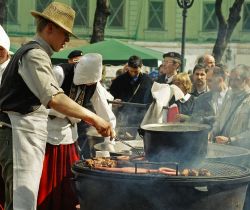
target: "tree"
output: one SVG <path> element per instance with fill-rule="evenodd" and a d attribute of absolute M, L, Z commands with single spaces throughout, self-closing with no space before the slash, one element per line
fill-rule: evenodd
<path fill-rule="evenodd" d="M 93 27 L 93 31 L 90 43 L 94 43 L 105 40 L 104 39 L 104 33 L 107 20 L 107 19 L 110 14 L 108 0 L 97 0 L 97 4 L 95 14 Z"/>
<path fill-rule="evenodd" d="M 213 50 L 213 54 L 217 63 L 219 63 L 221 60 L 227 46 L 230 41 L 231 36 L 237 24 L 240 20 L 241 18 L 240 14 L 242 6 L 244 2 L 244 0 L 235 0 L 232 7 L 229 10 L 229 15 L 228 20 L 225 20 L 224 16 L 223 16 L 221 7 L 222 5 L 222 0 L 216 0 L 215 5 L 215 12 L 219 23 L 219 27 L 216 41 Z"/>

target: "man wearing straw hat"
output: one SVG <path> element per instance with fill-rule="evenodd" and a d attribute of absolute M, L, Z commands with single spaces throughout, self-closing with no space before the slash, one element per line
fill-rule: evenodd
<path fill-rule="evenodd" d="M 12 151 L 12 147 L 11 140 L 12 140 L 10 123 L 6 124 L 2 124 L 2 117 L 4 117 L 5 116 L 0 114 L 0 209 L 10 210 L 12 209 L 12 195 L 13 193 L 12 188 L 13 178 Z M 10 50 L 9 52 L 10 45 L 10 41 L 8 36 L 2 26 L 0 24 L 0 85 L 1 83 L 1 79 L 4 71 L 10 60 Z"/>
<path fill-rule="evenodd" d="M 69 36 L 73 35 L 72 31 L 75 14 L 74 10 L 70 7 L 62 3 L 56 2 L 52 2 L 42 13 L 34 11 L 30 12 L 37 19 L 37 34 L 32 42 L 27 43 L 17 51 L 9 63 L 3 76 L 0 91 L 0 107 L 3 112 L 7 113 L 11 121 L 13 140 L 13 208 L 20 210 L 36 210 L 37 197 L 43 162 L 47 137 L 47 126 L 48 112 L 46 108 L 52 108 L 65 115 L 81 119 L 94 126 L 101 135 L 114 137 L 114 133 L 111 124 L 76 103 L 63 93 L 63 91 L 59 86 L 52 72 L 52 66 L 50 58 L 54 51 L 59 51 L 69 40 Z"/>

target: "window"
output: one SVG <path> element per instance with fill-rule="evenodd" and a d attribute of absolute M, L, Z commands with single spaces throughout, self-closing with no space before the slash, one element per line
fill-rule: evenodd
<path fill-rule="evenodd" d="M 204 3 L 203 8 L 203 31 L 213 31 L 217 30 L 218 26 L 217 15 L 216 17 L 215 10 L 215 3 Z"/>
<path fill-rule="evenodd" d="M 72 8 L 75 10 L 76 14 L 74 25 L 79 26 L 86 26 L 87 28 L 88 24 L 88 0 L 73 0 L 72 3 Z"/>
<path fill-rule="evenodd" d="M 246 3 L 244 6 L 243 13 L 243 22 L 242 29 L 245 30 L 250 30 L 250 3 Z"/>
<path fill-rule="evenodd" d="M 9 24 L 16 24 L 18 23 L 17 18 L 17 14 L 18 2 L 15 0 L 8 0 L 6 8 L 6 19 Z"/>
<path fill-rule="evenodd" d="M 126 1 L 122 0 L 118 1 L 119 0 L 110 0 L 110 10 L 111 14 L 108 18 L 108 24 L 106 24 L 110 27 L 123 27 L 124 25 L 124 2 Z"/>
<path fill-rule="evenodd" d="M 164 5 L 163 0 L 150 0 L 149 3 L 148 23 L 148 28 L 151 29 L 164 29 L 164 10 L 163 12 Z"/>
<path fill-rule="evenodd" d="M 36 3 L 37 1 L 36 6 L 36 10 L 40 12 L 41 12 L 53 1 L 51 0 L 37 0 Z"/>

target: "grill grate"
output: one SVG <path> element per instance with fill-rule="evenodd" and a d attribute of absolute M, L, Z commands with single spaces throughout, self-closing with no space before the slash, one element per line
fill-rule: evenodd
<path fill-rule="evenodd" d="M 195 169 L 207 169 L 212 174 L 209 177 L 203 176 L 200 177 L 212 178 L 227 177 L 227 178 L 234 177 L 249 176 L 250 171 L 248 168 L 241 166 L 229 164 L 227 163 L 217 162 L 206 160 L 208 161 L 203 161 L 200 163 L 194 166 L 189 166 L 191 167 L 179 165 L 175 163 L 153 162 L 139 162 L 133 163 L 134 166 L 140 168 L 150 168 L 152 169 L 162 167 L 168 167 L 179 170 L 179 172 L 183 170 L 184 168 Z M 103 173 L 109 173 L 114 174 L 113 172 L 101 171 L 96 170 L 92 170 L 85 166 L 84 162 L 80 161 L 74 165 L 76 168 L 82 171 L 89 171 L 89 170 L 98 172 Z M 145 176 L 152 176 L 161 177 L 166 175 L 158 174 L 138 174 L 136 175 Z M 127 175 L 132 175 L 130 174 L 124 174 Z M 180 177 L 184 177 L 182 176 L 177 176 Z"/>

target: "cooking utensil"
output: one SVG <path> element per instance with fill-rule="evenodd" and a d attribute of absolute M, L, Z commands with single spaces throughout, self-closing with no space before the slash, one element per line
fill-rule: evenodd
<path fill-rule="evenodd" d="M 140 154 L 142 153 L 135 147 L 131 145 L 123 140 L 116 137 L 114 138 L 117 142 L 118 141 L 131 148 L 132 148 L 137 155 L 141 156 L 144 154 Z"/>
<path fill-rule="evenodd" d="M 118 101 L 112 101 L 108 100 L 107 99 L 108 103 L 120 105 L 126 105 L 139 107 L 143 107 L 144 108 L 149 106 L 149 104 L 134 103 L 130 102 Z M 167 106 L 163 106 L 163 109 L 167 109 Z"/>

